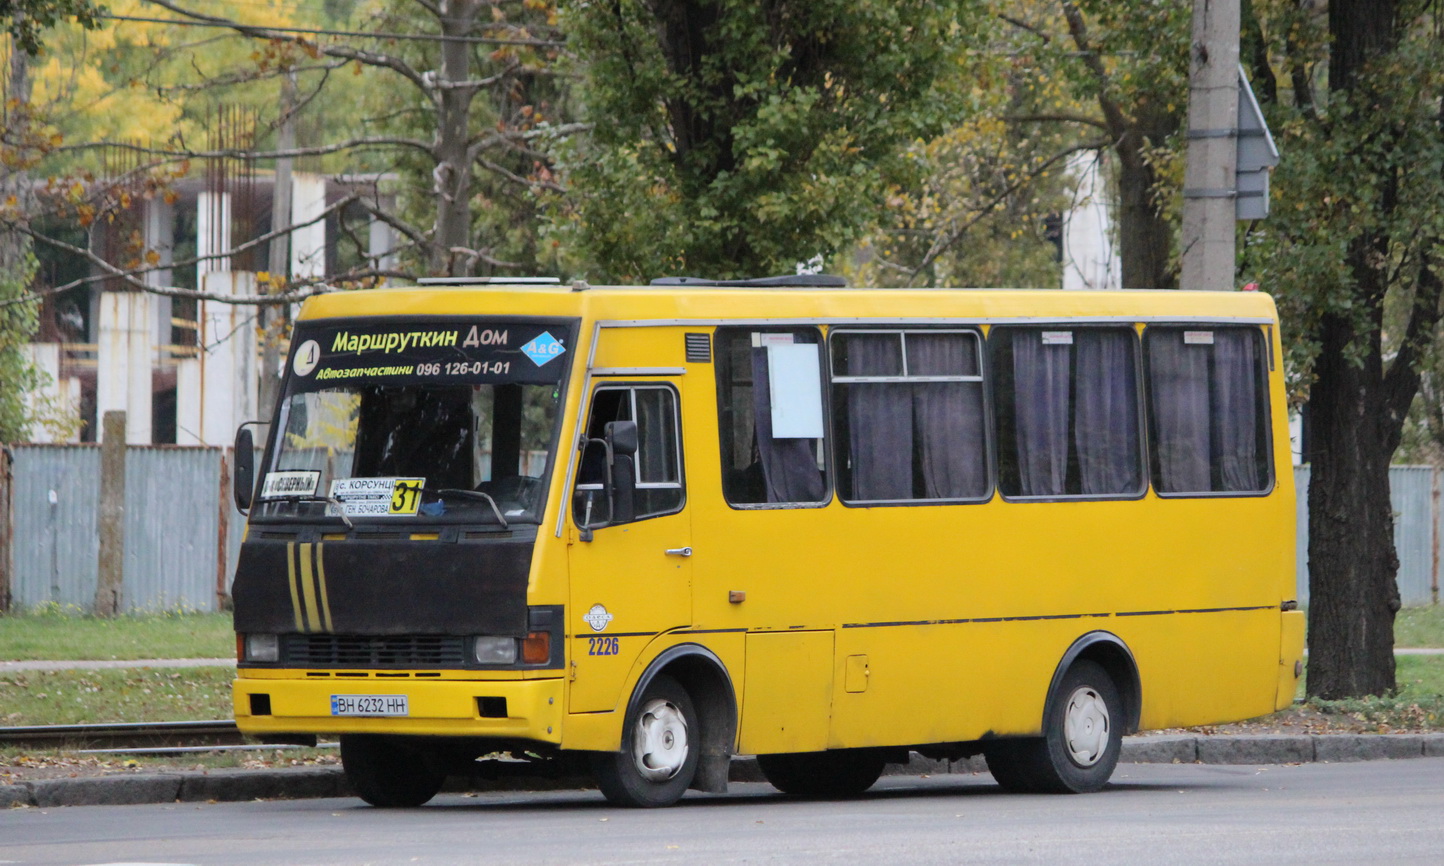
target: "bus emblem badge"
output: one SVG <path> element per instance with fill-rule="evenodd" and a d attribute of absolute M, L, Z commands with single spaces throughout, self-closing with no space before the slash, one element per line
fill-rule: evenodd
<path fill-rule="evenodd" d="M 566 350 L 564 346 L 548 332 L 543 332 L 522 347 L 521 351 L 539 367 L 543 366 L 551 360 L 561 356 Z"/>
<path fill-rule="evenodd" d="M 601 632 L 606 628 L 613 618 L 613 616 L 602 604 L 595 604 L 590 609 L 588 613 L 583 616 L 584 621 L 588 623 L 594 631 Z"/>

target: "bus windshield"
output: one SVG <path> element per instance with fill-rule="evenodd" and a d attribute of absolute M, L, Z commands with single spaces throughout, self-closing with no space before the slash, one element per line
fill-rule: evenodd
<path fill-rule="evenodd" d="M 310 332 L 300 333 L 254 513 L 256 518 L 295 519 L 322 517 L 417 522 L 459 522 L 502 525 L 539 523 L 545 503 L 545 482 L 555 442 L 569 328 L 489 324 L 483 330 L 469 324 L 440 329 L 428 322 L 425 330 L 373 329 L 360 352 L 355 330 L 331 328 L 309 340 Z M 434 345 L 403 345 L 428 340 Z"/>

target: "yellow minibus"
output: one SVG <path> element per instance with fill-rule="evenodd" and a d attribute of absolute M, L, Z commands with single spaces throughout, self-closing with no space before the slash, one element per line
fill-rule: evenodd
<path fill-rule="evenodd" d="M 690 789 L 725 791 L 731 757 L 752 754 L 770 783 L 796 797 L 861 794 L 891 761 L 981 755 L 1001 787 L 1016 791 L 1093 792 L 1109 781 L 1125 732 L 1225 722 L 1267 714 L 1293 701 L 1302 665 L 1303 619 L 1295 601 L 1294 500 L 1277 311 L 1266 294 L 1161 291 L 895 290 L 848 288 L 825 276 L 722 282 L 677 278 L 631 287 L 468 281 L 315 296 L 302 307 L 259 467 L 249 426 L 237 433 L 236 499 L 250 517 L 233 588 L 238 657 L 234 715 L 244 733 L 277 742 L 338 734 L 345 772 L 360 797 L 377 806 L 418 806 L 482 757 L 588 765 L 609 800 L 633 806 L 668 806 Z"/>

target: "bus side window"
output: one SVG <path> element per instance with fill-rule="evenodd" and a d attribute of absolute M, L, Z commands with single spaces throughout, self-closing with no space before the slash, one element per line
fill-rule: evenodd
<path fill-rule="evenodd" d="M 1260 493 L 1271 488 L 1268 397 L 1263 336 L 1257 327 L 1230 326 L 1151 326 L 1145 331 L 1144 342 L 1148 383 L 1149 428 L 1154 488 L 1161 494 Z"/>
<path fill-rule="evenodd" d="M 723 490 L 728 503 L 735 505 L 782 504 L 804 505 L 825 503 L 828 494 L 822 423 L 822 386 L 818 348 L 821 336 L 815 328 L 761 329 L 746 327 L 729 327 L 717 329 L 716 348 Z"/>
<path fill-rule="evenodd" d="M 680 428 L 676 393 L 667 386 L 604 386 L 595 391 L 587 428 L 587 439 L 604 439 L 607 423 L 613 421 L 636 421 L 639 447 L 632 462 L 634 519 L 639 520 L 680 511 L 685 500 L 680 447 Z M 573 503 L 575 518 L 579 524 L 586 520 L 586 502 L 592 500 L 591 524 L 610 523 L 611 518 L 600 495 L 605 476 L 605 448 L 590 443 L 582 452 Z"/>
<path fill-rule="evenodd" d="M 990 490 L 979 335 L 975 331 L 919 330 L 833 330 L 829 335 L 833 393 L 833 408 L 839 496 L 848 503 L 986 500 Z"/>
<path fill-rule="evenodd" d="M 1061 326 L 1031 327 L 998 326 L 989 335 L 998 434 L 999 488 L 1008 497 L 1139 497 L 1144 491 L 1137 365 L 1137 339 L 1132 327 L 1069 327 Z"/>

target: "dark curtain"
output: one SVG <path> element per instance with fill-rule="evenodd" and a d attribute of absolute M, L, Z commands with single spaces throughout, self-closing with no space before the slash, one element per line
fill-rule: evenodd
<path fill-rule="evenodd" d="M 1016 434 L 1021 491 L 1024 496 L 1061 495 L 1065 493 L 1069 444 L 1070 345 L 1043 345 L 1041 331 L 1019 330 L 1014 333 L 1012 343 L 1015 388 Z"/>
<path fill-rule="evenodd" d="M 983 398 L 981 382 L 940 382 L 936 383 L 916 383 L 911 386 L 912 416 L 922 476 L 924 498 L 935 499 L 975 498 L 984 495 L 987 485 Z M 975 372 L 972 337 L 953 334 L 908 334 L 909 374 L 919 376 L 952 375 Z"/>
<path fill-rule="evenodd" d="M 852 483 L 851 498 L 859 500 L 899 500 L 913 498 L 912 442 L 914 437 L 911 395 L 908 386 L 897 383 L 853 383 L 847 385 L 849 448 Z M 903 371 L 899 338 L 896 334 L 874 335 L 849 334 L 846 338 L 846 376 L 900 376 Z"/>
<path fill-rule="evenodd" d="M 766 347 L 753 347 L 751 351 L 753 382 L 752 388 L 756 441 L 769 503 L 821 501 L 824 491 L 823 481 L 816 463 L 813 439 L 774 439 L 772 433 L 771 392 Z"/>
<path fill-rule="evenodd" d="M 1216 450 L 1222 491 L 1255 491 L 1263 488 L 1258 456 L 1257 373 L 1259 349 L 1257 334 L 1251 330 L 1230 329 L 1215 331 L 1213 380 L 1214 402 L 1212 437 Z"/>
<path fill-rule="evenodd" d="M 1081 489 L 1084 494 L 1101 495 L 1137 492 L 1141 487 L 1140 456 L 1132 333 L 1120 330 L 1082 329 L 1074 332 L 1076 346 L 1075 443 L 1079 459 Z"/>
<path fill-rule="evenodd" d="M 1159 485 L 1162 492 L 1206 492 L 1212 489 L 1210 475 L 1211 435 L 1208 361 L 1210 346 L 1185 344 L 1183 330 L 1155 329 L 1149 335 L 1150 406 L 1155 428 Z"/>

